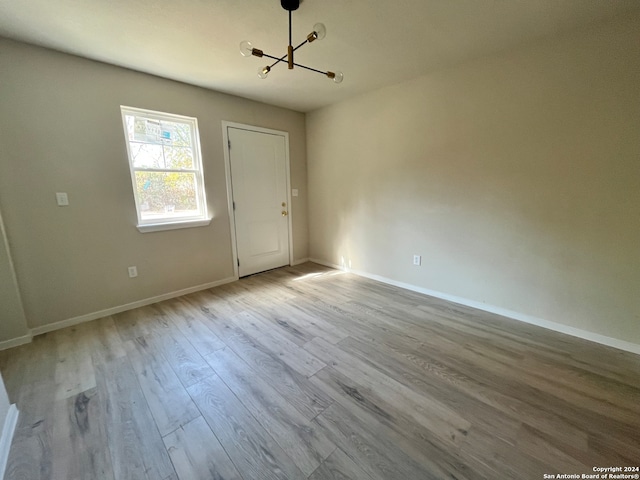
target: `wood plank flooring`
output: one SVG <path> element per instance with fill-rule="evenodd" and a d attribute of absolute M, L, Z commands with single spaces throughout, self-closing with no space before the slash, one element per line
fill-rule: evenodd
<path fill-rule="evenodd" d="M 21 415 L 10 453 L 5 480 L 138 479 L 161 480 L 357 479 L 368 480 L 458 479 L 542 479 L 545 474 L 591 474 L 594 466 L 638 466 L 640 462 L 640 357 L 620 351 L 309 263 L 252 276 L 234 283 L 39 336 L 31 344 L 0 352 L 0 366 L 11 401 L 17 403 Z"/>

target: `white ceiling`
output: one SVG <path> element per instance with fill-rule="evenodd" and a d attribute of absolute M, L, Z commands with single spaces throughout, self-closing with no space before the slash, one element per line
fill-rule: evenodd
<path fill-rule="evenodd" d="M 242 57 L 239 52 L 239 41 L 250 40 L 254 46 L 274 55 L 285 55 L 288 36 L 288 19 L 278 0 L 0 0 L 0 35 L 69 53 L 300 111 L 309 111 L 386 85 L 390 85 L 471 59 L 517 47 L 542 37 L 556 34 L 640 9 L 640 0 L 304 0 L 293 14 L 293 44 L 301 43 L 317 21 L 327 26 L 327 38 L 304 47 L 296 53 L 296 61 L 321 70 L 343 71 L 346 79 L 338 86 L 322 75 L 298 69 L 289 72 L 284 65 L 277 66 L 265 81 L 257 78 L 257 69 L 267 63 L 264 59 Z"/>

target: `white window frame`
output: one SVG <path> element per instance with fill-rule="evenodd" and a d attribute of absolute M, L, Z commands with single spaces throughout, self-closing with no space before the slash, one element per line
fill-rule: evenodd
<path fill-rule="evenodd" d="M 137 215 L 137 229 L 143 233 L 184 228 L 188 228 L 209 225 L 212 220 L 208 213 L 204 180 L 200 142 L 197 118 L 125 106 L 121 106 L 121 111 L 125 140 Z M 143 116 L 152 120 L 165 121 L 174 121 L 190 124 L 192 136 L 193 169 L 174 169 L 142 168 L 134 166 L 126 122 L 126 115 Z M 196 200 L 201 209 L 201 215 L 196 216 L 159 218 L 151 220 L 142 218 L 140 201 L 136 185 L 136 171 L 166 172 L 194 173 L 196 182 Z"/>

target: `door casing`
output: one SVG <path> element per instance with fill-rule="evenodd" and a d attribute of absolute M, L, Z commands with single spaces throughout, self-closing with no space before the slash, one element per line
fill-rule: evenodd
<path fill-rule="evenodd" d="M 292 218 L 294 214 L 291 201 L 290 159 L 289 152 L 289 136 L 288 132 L 276 130 L 228 121 L 222 121 L 224 158 L 228 207 L 228 213 L 230 221 L 229 227 L 230 227 L 232 251 L 232 260 L 234 271 L 234 278 L 239 279 L 237 243 L 236 233 L 235 216 L 233 208 L 233 196 L 231 172 L 231 165 L 229 149 L 229 142 L 228 127 L 261 133 L 283 136 L 285 141 L 285 160 L 286 182 L 288 213 L 287 223 L 289 242 L 289 264 L 293 265 L 293 249 Z"/>

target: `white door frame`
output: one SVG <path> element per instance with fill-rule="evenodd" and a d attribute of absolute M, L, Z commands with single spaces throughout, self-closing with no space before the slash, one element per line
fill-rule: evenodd
<path fill-rule="evenodd" d="M 230 227 L 233 259 L 234 275 L 237 280 L 239 277 L 238 260 L 235 218 L 233 207 L 231 168 L 229 149 L 228 127 L 256 132 L 283 136 L 285 140 L 285 159 L 286 181 L 288 216 L 287 222 L 289 243 L 289 265 L 293 265 L 293 250 L 292 217 L 293 214 L 291 200 L 290 160 L 289 155 L 289 136 L 288 132 L 270 129 L 244 124 L 226 121 L 222 120 L 223 140 L 223 144 L 228 206 L 228 211 L 230 222 Z"/>

